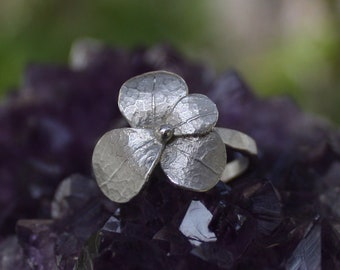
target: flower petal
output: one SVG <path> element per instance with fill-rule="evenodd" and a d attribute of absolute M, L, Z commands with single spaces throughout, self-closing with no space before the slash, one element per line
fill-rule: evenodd
<path fill-rule="evenodd" d="M 182 98 L 175 106 L 173 110 L 169 115 L 167 119 L 167 123 L 174 126 L 174 135 L 190 135 L 205 134 L 211 131 L 215 125 L 218 119 L 218 111 L 216 106 L 207 96 L 199 94 L 192 94 Z"/>
<path fill-rule="evenodd" d="M 103 135 L 95 147 L 92 159 L 93 169 L 98 185 L 106 196 L 113 201 L 118 202 L 127 202 L 139 192 L 149 177 L 152 171 L 159 161 L 163 146 L 154 136 L 152 131 L 144 129 L 123 128 L 110 131 Z"/>
<path fill-rule="evenodd" d="M 196 191 L 207 191 L 216 185 L 220 178 L 226 164 L 226 151 L 225 146 L 217 133 L 213 131 L 204 136 L 196 137 L 181 137 L 177 138 L 172 142 L 166 146 L 161 158 L 161 166 L 171 182 L 182 187 Z"/>
<path fill-rule="evenodd" d="M 132 127 L 152 128 L 164 124 L 165 116 L 172 110 L 174 106 L 182 97 L 186 96 L 188 92 L 188 88 L 184 80 L 176 74 L 164 71 L 157 71 L 143 74 L 132 78 L 125 82 L 121 88 L 120 91 L 118 103 L 120 110 Z"/>

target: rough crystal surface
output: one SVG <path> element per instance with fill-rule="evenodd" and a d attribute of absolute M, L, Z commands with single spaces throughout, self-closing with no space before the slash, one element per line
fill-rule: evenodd
<path fill-rule="evenodd" d="M 189 240 L 193 245 L 199 246 L 203 242 L 209 242 L 216 241 L 217 239 L 215 234 L 209 230 L 208 226 L 212 218 L 212 213 L 208 211 L 204 205 L 199 201 L 192 201 L 183 219 L 179 229 Z"/>
<path fill-rule="evenodd" d="M 326 121 L 304 113 L 288 98 L 276 97 L 268 99 L 258 98 L 236 72 L 229 72 L 215 78 L 213 72 L 204 66 L 187 61 L 169 47 L 161 46 L 129 52 L 111 49 L 97 43 L 88 42 L 75 47 L 72 54 L 72 68 L 49 65 L 30 65 L 25 72 L 22 86 L 0 105 L 0 267 L 4 269 L 75 269 L 112 269 L 286 269 L 297 265 L 326 270 L 340 268 L 340 221 L 337 207 L 340 169 L 340 133 Z M 126 126 L 116 105 L 119 87 L 132 76 L 154 70 L 165 70 L 177 73 L 185 79 L 189 88 L 206 95 L 216 103 L 219 113 L 218 126 L 236 129 L 245 132 L 256 140 L 260 153 L 258 163 L 244 175 L 228 185 L 221 183 L 207 193 L 197 193 L 176 188 L 165 180 L 165 176 L 158 168 L 145 188 L 127 204 L 117 205 L 102 195 L 94 181 L 91 170 L 91 155 L 96 142 L 107 130 Z M 216 242 L 205 242 L 196 248 L 179 229 L 191 201 L 199 201 L 213 216 L 207 228 L 218 238 Z M 233 159 L 233 153 L 229 151 L 227 156 Z M 76 172 L 84 176 L 71 175 Z"/>
<path fill-rule="evenodd" d="M 311 231 L 308 231 L 306 236 L 301 241 L 298 245 L 289 259 L 288 258 L 286 269 L 291 270 L 298 270 L 296 269 L 305 270 L 316 270 L 321 269 L 321 229 L 319 225 L 312 227 Z"/>

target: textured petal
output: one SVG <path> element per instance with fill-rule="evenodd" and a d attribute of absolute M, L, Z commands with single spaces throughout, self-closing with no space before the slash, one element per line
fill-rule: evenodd
<path fill-rule="evenodd" d="M 120 91 L 118 103 L 120 110 L 132 127 L 152 128 L 164 123 L 165 118 L 169 112 L 173 109 L 174 105 L 183 97 L 187 95 L 188 91 L 188 87 L 183 79 L 177 75 L 166 71 L 158 71 L 147 73 L 132 78 L 125 82 L 121 88 Z"/>
<path fill-rule="evenodd" d="M 210 100 L 207 96 L 199 94 L 193 94 L 182 98 L 175 106 L 173 110 L 169 115 L 167 119 L 167 123 L 174 126 L 174 135 L 184 135 L 205 134 L 212 130 L 216 123 L 218 119 L 218 111 L 215 104 Z"/>
<path fill-rule="evenodd" d="M 125 128 L 123 129 L 116 129 L 104 134 L 95 147 L 92 160 L 93 168 L 98 185 L 107 197 L 116 202 L 127 202 L 139 192 L 149 177 L 154 167 L 158 163 L 163 146 L 153 135 L 153 131 L 142 129 Z"/>
<path fill-rule="evenodd" d="M 196 137 L 181 137 L 177 138 L 172 142 L 166 146 L 161 158 L 161 166 L 171 182 L 185 188 L 197 191 L 205 191 L 210 189 L 216 185 L 221 175 L 226 164 L 226 152 L 224 144 L 216 132 L 212 132 L 204 136 Z"/>

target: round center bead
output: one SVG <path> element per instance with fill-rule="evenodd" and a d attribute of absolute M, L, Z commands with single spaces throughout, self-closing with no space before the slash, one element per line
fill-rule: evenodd
<path fill-rule="evenodd" d="M 160 126 L 157 132 L 158 133 L 160 138 L 163 142 L 167 142 L 168 141 L 173 137 L 174 133 L 174 128 L 173 126 L 168 124 L 165 124 Z"/>

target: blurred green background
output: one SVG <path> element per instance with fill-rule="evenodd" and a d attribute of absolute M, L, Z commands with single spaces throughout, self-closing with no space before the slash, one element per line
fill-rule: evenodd
<path fill-rule="evenodd" d="M 83 37 L 93 37 L 113 45 L 128 48 L 144 45 L 148 46 L 161 42 L 166 42 L 173 45 L 190 59 L 206 62 L 218 72 L 231 68 L 238 69 L 259 94 L 266 96 L 280 94 L 290 95 L 306 110 L 323 115 L 340 124 L 340 0 L 284 0 L 280 1 L 264 0 L 241 1 L 237 0 L 174 0 L 170 1 L 158 0 L 81 0 L 0 0 L 0 92 L 2 96 L 9 89 L 18 87 L 23 69 L 30 62 L 42 62 L 67 63 L 70 46 L 75 39 Z"/>

